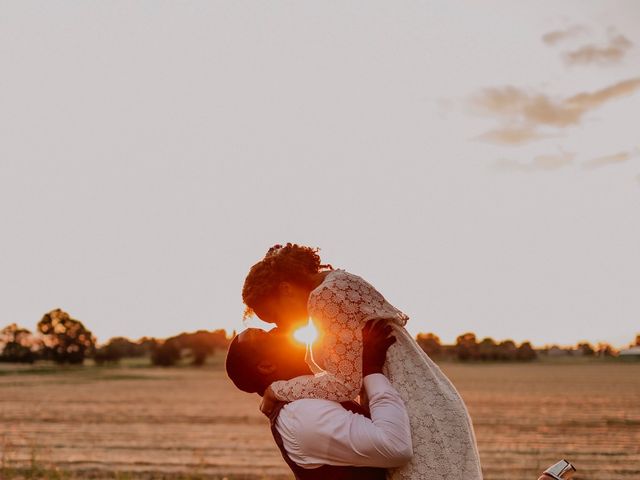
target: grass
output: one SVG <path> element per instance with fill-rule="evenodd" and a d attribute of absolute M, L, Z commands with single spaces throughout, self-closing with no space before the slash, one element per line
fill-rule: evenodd
<path fill-rule="evenodd" d="M 259 398 L 237 391 L 225 376 L 220 355 L 216 361 L 202 367 L 157 368 L 137 362 L 99 367 L 91 365 L 60 368 L 38 364 L 11 370 L 0 364 L 0 480 L 40 479 L 45 480 L 156 480 L 254 480 L 291 478 L 275 447 L 265 419 L 258 411 Z M 474 423 L 486 480 L 535 479 L 541 470 L 563 457 L 577 464 L 581 478 L 605 478 L 609 480 L 631 480 L 640 478 L 640 363 L 578 358 L 554 358 L 525 364 L 444 362 L 441 366 L 465 399 Z"/>
<path fill-rule="evenodd" d="M 111 471 L 99 469 L 91 469 L 65 470 L 39 460 L 36 447 L 32 446 L 30 450 L 29 463 L 16 465 L 8 458 L 12 446 L 5 441 L 7 437 L 3 436 L 2 447 L 0 458 L 0 480 L 267 480 L 267 477 L 259 475 L 209 475 L 199 473 L 196 467 L 193 472 L 162 473 L 154 471 Z M 288 477 L 269 477 L 270 480 Z"/>
<path fill-rule="evenodd" d="M 87 470 L 67 471 L 56 468 L 44 468 L 40 466 L 20 468 L 4 468 L 0 470 L 0 480 L 272 480 L 289 479 L 289 477 L 266 477 L 258 475 L 209 475 L 182 473 L 134 472 L 113 472 L 101 470 Z"/>

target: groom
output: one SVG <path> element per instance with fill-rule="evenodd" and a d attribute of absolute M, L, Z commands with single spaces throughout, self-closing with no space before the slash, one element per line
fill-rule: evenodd
<path fill-rule="evenodd" d="M 284 459 L 298 480 L 319 479 L 346 480 L 351 479 L 385 480 L 385 468 L 398 467 L 408 462 L 413 455 L 409 419 L 402 399 L 382 373 L 387 350 L 396 339 L 390 335 L 391 328 L 383 322 L 370 323 L 363 330 L 363 382 L 369 401 L 370 419 L 366 410 L 354 402 L 338 403 L 322 399 L 303 399 L 288 403 L 280 403 L 270 416 L 272 433 Z M 247 329 L 233 339 L 229 348 L 226 361 L 227 374 L 237 387 L 245 392 L 262 394 L 273 381 L 312 374 L 304 359 L 304 349 L 296 348 L 286 336 L 276 329 L 267 332 L 257 329 Z"/>

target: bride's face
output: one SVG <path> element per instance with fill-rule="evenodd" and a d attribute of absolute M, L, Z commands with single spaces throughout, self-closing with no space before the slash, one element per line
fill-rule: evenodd
<path fill-rule="evenodd" d="M 309 295 L 309 290 L 288 282 L 282 282 L 279 287 L 275 295 L 267 299 L 253 309 L 257 316 L 263 321 L 276 324 L 279 328 L 289 329 L 306 323 L 308 315 L 307 310 L 307 303 Z"/>

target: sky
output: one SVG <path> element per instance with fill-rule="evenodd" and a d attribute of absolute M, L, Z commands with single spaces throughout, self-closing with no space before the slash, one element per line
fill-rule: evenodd
<path fill-rule="evenodd" d="M 640 3 L 633 1 L 458 1 L 436 2 L 326 1 L 112 1 L 108 2 L 0 0 L 0 325 L 14 322 L 33 329 L 44 313 L 59 307 L 86 324 L 102 342 L 113 336 L 166 336 L 199 329 L 243 329 L 241 290 L 246 272 L 275 243 L 295 242 L 320 248 L 323 261 L 363 276 L 409 317 L 410 332 L 436 332 L 445 343 L 464 332 L 543 345 L 606 341 L 624 347 L 640 330 Z"/>

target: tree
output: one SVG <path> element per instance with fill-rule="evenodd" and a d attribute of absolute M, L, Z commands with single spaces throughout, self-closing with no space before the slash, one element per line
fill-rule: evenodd
<path fill-rule="evenodd" d="M 141 337 L 136 343 L 137 346 L 136 351 L 136 355 L 141 357 L 149 355 L 154 351 L 159 342 L 158 340 L 152 337 Z"/>
<path fill-rule="evenodd" d="M 202 330 L 192 333 L 183 333 L 174 338 L 180 349 L 188 350 L 188 352 L 192 359 L 191 361 L 192 365 L 200 366 L 204 364 L 207 356 L 213 353 L 215 346 L 210 341 L 209 336 L 209 332 Z"/>
<path fill-rule="evenodd" d="M 45 346 L 44 351 L 45 358 L 49 358 L 57 363 L 81 364 L 87 354 L 92 353 L 95 347 L 95 339 L 91 332 L 78 320 L 71 318 L 69 314 L 58 308 L 45 314 L 40 321 L 37 326 L 38 331 L 42 334 Z"/>
<path fill-rule="evenodd" d="M 416 337 L 417 342 L 420 346 L 425 352 L 428 356 L 433 357 L 437 356 L 441 353 L 442 349 L 441 342 L 439 337 L 433 333 L 421 333 Z"/>
<path fill-rule="evenodd" d="M 523 342 L 518 348 L 516 354 L 517 359 L 521 361 L 529 361 L 533 360 L 537 358 L 537 353 L 533 348 L 530 342 Z"/>
<path fill-rule="evenodd" d="M 171 366 L 183 358 L 190 359 L 192 365 L 200 366 L 204 364 L 207 357 L 213 354 L 218 349 L 226 349 L 229 343 L 225 330 L 220 329 L 212 331 L 202 330 L 190 333 L 185 332 L 173 337 L 168 338 L 163 342 L 151 344 L 151 360 L 154 365 L 165 366 Z"/>
<path fill-rule="evenodd" d="M 181 359 L 181 352 L 178 341 L 174 337 L 168 339 L 162 343 L 156 344 L 152 352 L 151 359 L 153 365 L 160 366 L 173 366 Z"/>
<path fill-rule="evenodd" d="M 503 360 L 515 360 L 517 357 L 517 348 L 515 342 L 512 340 L 504 340 L 497 346 L 498 352 L 498 359 Z"/>
<path fill-rule="evenodd" d="M 106 362 L 117 363 L 123 358 L 128 358 L 140 356 L 139 351 L 143 349 L 137 344 L 124 337 L 115 337 L 111 339 L 104 345 L 96 349 L 93 356 L 96 363 L 101 364 Z"/>
<path fill-rule="evenodd" d="M 593 347 L 587 342 L 583 342 L 585 343 L 579 343 L 577 346 L 577 350 L 584 356 L 593 356 L 595 355 L 595 351 Z"/>
<path fill-rule="evenodd" d="M 617 353 L 615 349 L 609 344 L 601 342 L 597 344 L 596 351 L 598 356 L 601 357 L 612 357 L 617 355 Z"/>
<path fill-rule="evenodd" d="M 489 337 L 485 337 L 478 345 L 478 355 L 479 359 L 484 360 L 496 360 L 498 357 L 497 345 L 495 341 Z"/>
<path fill-rule="evenodd" d="M 476 342 L 476 337 L 474 333 L 469 332 L 461 335 L 457 337 L 456 342 L 456 352 L 458 359 L 465 361 L 472 359 L 476 359 L 478 356 L 478 346 Z"/>
<path fill-rule="evenodd" d="M 207 357 L 213 354 L 216 349 L 225 349 L 228 345 L 229 341 L 226 336 L 226 332 L 222 329 L 211 331 L 201 330 L 191 333 L 182 333 L 174 337 L 167 339 L 167 342 L 171 341 L 172 346 L 169 348 L 177 348 L 180 352 L 180 358 L 184 354 L 187 358 L 191 358 L 191 365 L 200 366 L 204 364 Z"/>
<path fill-rule="evenodd" d="M 38 341 L 29 330 L 13 323 L 3 328 L 0 332 L 0 344 L 2 348 L 0 356 L 0 361 L 8 362 L 29 363 L 33 363 L 37 356 L 35 350 L 38 345 Z"/>

